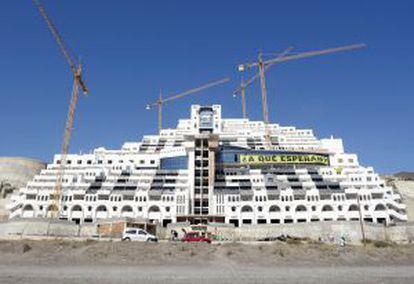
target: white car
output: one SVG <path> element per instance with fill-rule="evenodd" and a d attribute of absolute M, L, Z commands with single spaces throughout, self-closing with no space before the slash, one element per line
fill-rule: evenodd
<path fill-rule="evenodd" d="M 122 237 L 122 241 L 132 241 L 151 242 L 156 242 L 158 241 L 157 237 L 151 234 L 150 234 L 144 230 L 139 228 L 125 228 L 123 232 Z"/>

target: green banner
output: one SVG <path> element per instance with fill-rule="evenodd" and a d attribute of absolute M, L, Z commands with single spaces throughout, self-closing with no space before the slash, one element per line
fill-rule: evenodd
<path fill-rule="evenodd" d="M 257 165 L 264 164 L 310 164 L 325 165 L 329 165 L 329 160 L 328 156 L 320 154 L 254 154 L 250 155 L 240 154 L 239 157 L 239 162 L 242 164 L 259 164 Z"/>

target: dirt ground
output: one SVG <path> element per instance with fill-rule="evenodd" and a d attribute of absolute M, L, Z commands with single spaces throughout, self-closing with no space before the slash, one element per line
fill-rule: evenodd
<path fill-rule="evenodd" d="M 273 283 L 280 282 L 303 283 L 414 283 L 414 245 L 399 246 L 382 244 L 362 246 L 351 246 L 341 247 L 323 244 L 305 243 L 255 243 L 247 244 L 237 243 L 215 244 L 151 243 L 117 242 L 77 241 L 63 241 L 58 240 L 48 241 L 18 240 L 20 241 L 0 241 L 0 283 L 154 283 Z"/>

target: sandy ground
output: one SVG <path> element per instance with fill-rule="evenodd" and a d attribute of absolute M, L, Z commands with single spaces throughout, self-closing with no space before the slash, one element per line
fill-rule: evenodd
<path fill-rule="evenodd" d="M 192 244 L 113 242 L 77 241 L 22 241 L 0 241 L 0 283 L 165 283 L 337 283 L 414 283 L 414 246 L 388 246 L 378 248 L 371 244 L 366 247 L 341 247 L 319 244 L 258 243 L 254 244 Z"/>

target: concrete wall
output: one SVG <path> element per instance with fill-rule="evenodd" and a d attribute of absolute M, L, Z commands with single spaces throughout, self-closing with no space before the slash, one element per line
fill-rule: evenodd
<path fill-rule="evenodd" d="M 70 237 L 91 237 L 96 235 L 96 225 L 92 224 L 84 225 L 77 225 L 72 222 L 66 221 L 62 221 L 42 219 L 17 219 L 6 222 L 0 222 L 0 238 L 10 238 L 22 236 L 22 237 L 27 236 L 47 236 Z"/>
<path fill-rule="evenodd" d="M 329 243 L 339 243 L 340 238 L 344 236 L 348 243 L 359 244 L 362 238 L 359 222 L 316 222 L 314 223 L 285 224 L 277 225 L 252 225 L 236 228 L 231 226 L 215 225 L 208 225 L 208 232 L 211 232 L 217 240 L 240 241 L 255 241 L 260 239 L 285 235 L 297 237 L 310 238 L 314 240 L 320 240 Z M 78 237 L 92 237 L 97 236 L 97 228 L 96 224 L 91 224 L 77 225 L 72 222 L 43 219 L 18 219 L 5 222 L 0 222 L 0 238 L 8 238 L 29 236 L 32 237 L 39 236 Z M 373 240 L 385 240 L 400 243 L 414 242 L 414 224 L 404 224 L 397 226 L 386 227 L 379 225 L 366 223 L 364 226 L 366 238 Z M 181 230 L 183 228 L 187 231 L 191 230 L 189 224 L 171 224 L 166 228 L 157 227 L 157 234 L 160 239 L 169 239 L 171 230 L 174 229 L 182 236 L 183 234 Z"/>
<path fill-rule="evenodd" d="M 294 224 L 262 225 L 252 225 L 235 228 L 230 226 L 219 226 L 209 225 L 208 230 L 218 239 L 236 241 L 253 241 L 268 238 L 277 237 L 281 235 L 287 235 L 297 237 L 310 238 L 314 240 L 320 240 L 325 242 L 338 243 L 341 237 L 345 237 L 348 243 L 359 243 L 362 239 L 361 227 L 359 222 L 336 222 L 331 222 L 299 223 Z M 399 243 L 414 242 L 414 224 L 404 224 L 397 226 L 385 227 L 379 224 L 365 223 L 364 228 L 366 238 L 374 240 L 385 240 Z M 173 229 L 180 233 L 183 227 L 187 232 L 191 230 L 190 226 L 183 224 L 172 225 L 165 230 L 165 237 L 169 238 L 170 231 Z"/>

